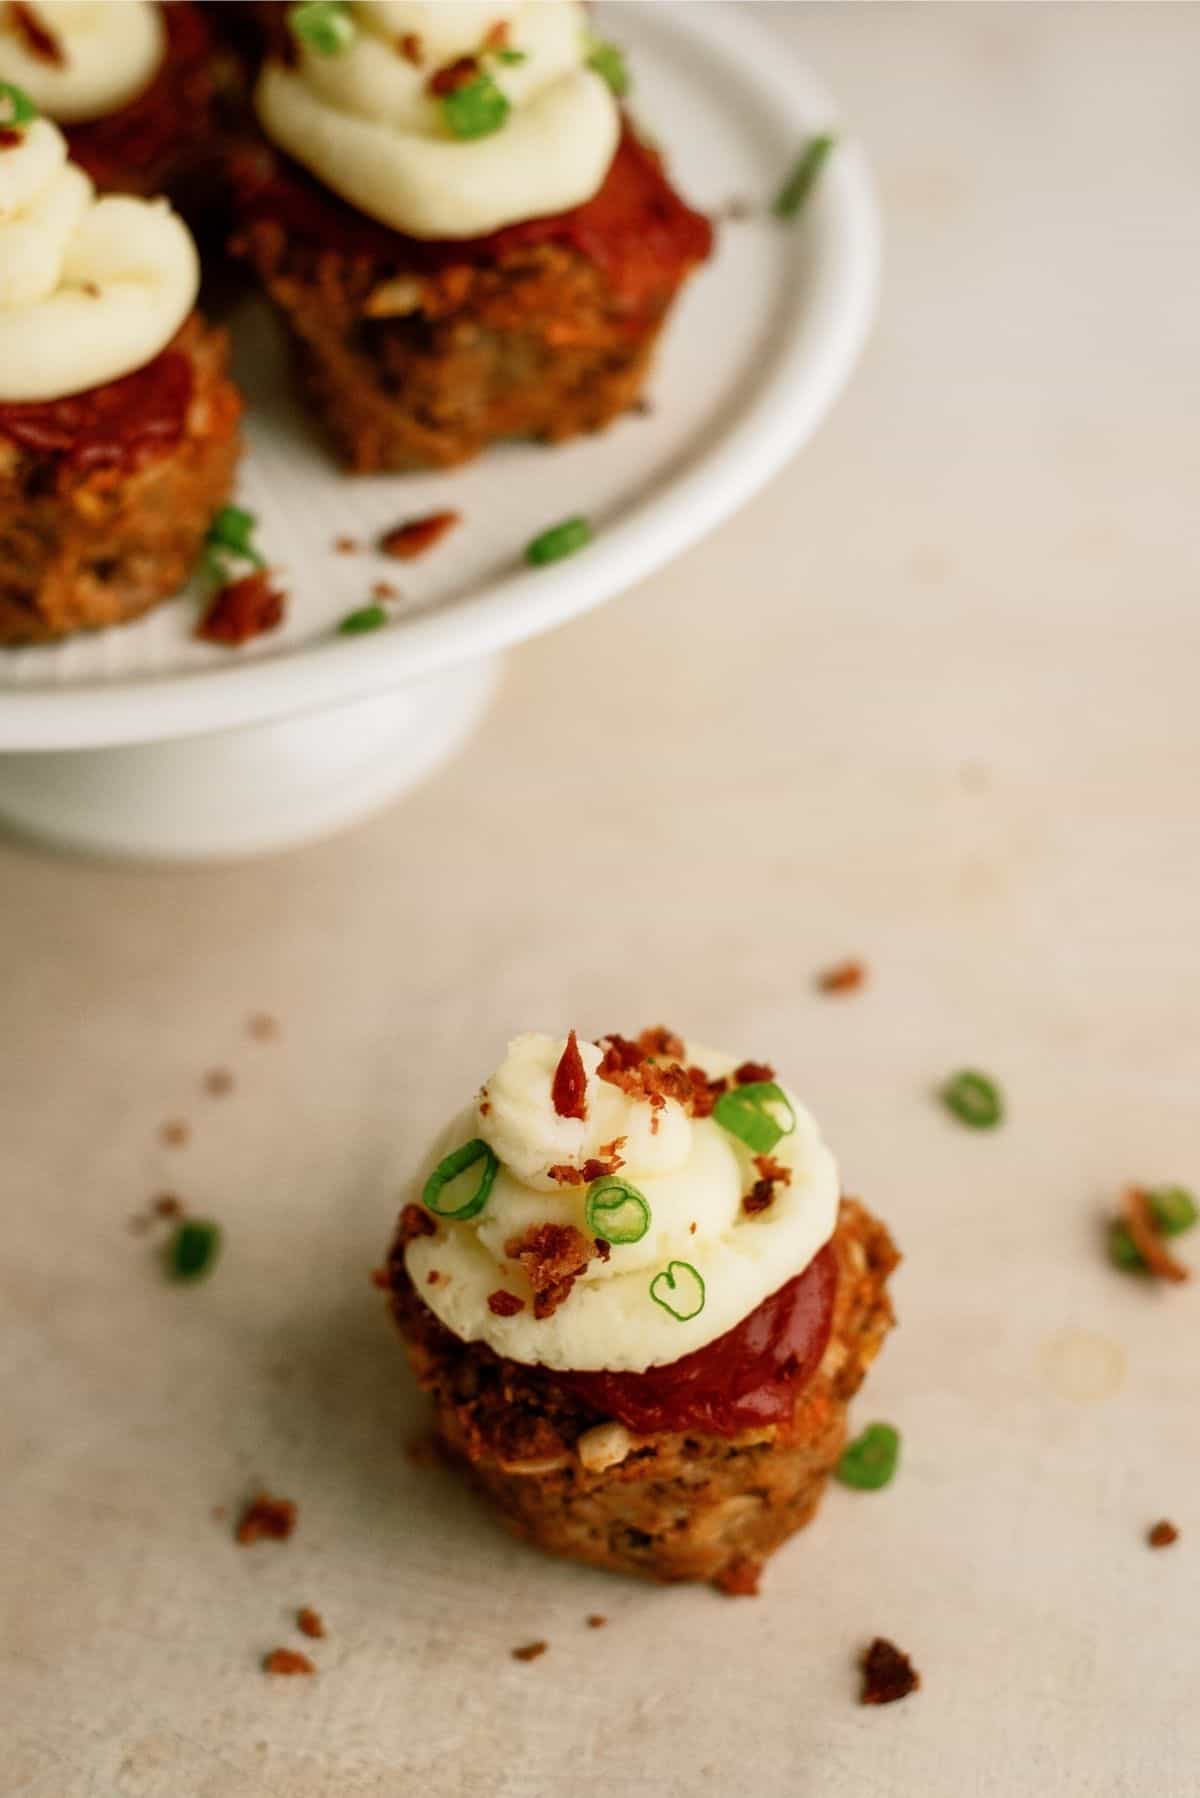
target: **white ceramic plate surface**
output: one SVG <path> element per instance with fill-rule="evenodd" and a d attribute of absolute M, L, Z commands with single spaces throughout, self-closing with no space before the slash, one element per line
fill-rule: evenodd
<path fill-rule="evenodd" d="M 235 652 L 195 641 L 198 599 L 186 594 L 133 625 L 45 647 L 0 652 L 0 750 L 75 748 L 195 736 L 346 704 L 486 656 L 568 619 L 631 585 L 703 535 L 755 491 L 813 431 L 851 371 L 870 321 L 878 279 L 878 223 L 867 166 L 851 135 L 844 135 L 801 219 L 785 226 L 770 218 L 766 205 L 808 134 L 838 121 L 831 103 L 814 79 L 763 29 L 730 5 L 626 0 L 601 9 L 601 27 L 627 46 L 635 77 L 634 116 L 666 151 L 673 177 L 691 203 L 718 214 L 735 197 L 755 203 L 751 220 L 721 222 L 715 260 L 693 280 L 670 321 L 652 384 L 652 413 L 624 418 L 602 434 L 559 447 L 507 445 L 462 470 L 426 475 L 351 477 L 340 473 L 294 398 L 282 344 L 266 308 L 252 299 L 232 319 L 248 416 L 239 501 L 259 514 L 259 540 L 291 595 L 286 627 Z M 408 564 L 334 550 L 339 535 L 370 543 L 387 526 L 447 506 L 461 511 L 464 523 L 424 560 Z M 520 554 L 528 540 L 563 517 L 583 512 L 597 533 L 588 550 L 543 570 L 528 570 Z M 358 638 L 338 637 L 335 626 L 383 578 L 404 594 L 389 628 Z"/>

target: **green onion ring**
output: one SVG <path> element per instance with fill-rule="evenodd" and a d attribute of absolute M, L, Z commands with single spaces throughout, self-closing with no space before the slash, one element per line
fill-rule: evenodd
<path fill-rule="evenodd" d="M 423 1190 L 422 1200 L 426 1208 L 436 1216 L 455 1221 L 463 1221 L 477 1215 L 483 1208 L 489 1196 L 499 1168 L 498 1158 L 488 1144 L 476 1137 L 445 1157 L 428 1177 Z M 441 1193 L 448 1184 L 481 1159 L 485 1164 L 477 1187 L 472 1195 L 458 1208 L 444 1210 L 439 1203 Z"/>
<path fill-rule="evenodd" d="M 651 1298 L 679 1321 L 687 1321 L 700 1314 L 706 1303 L 705 1282 L 697 1269 L 690 1263 L 679 1260 L 671 1260 L 666 1269 L 659 1272 L 651 1282 L 649 1290 Z"/>
<path fill-rule="evenodd" d="M 713 1117 L 718 1124 L 742 1142 L 755 1154 L 769 1154 L 783 1137 L 792 1134 L 796 1127 L 796 1116 L 791 1102 L 782 1088 L 773 1082 L 755 1082 L 730 1089 L 719 1096 L 713 1108 Z M 767 1108 L 773 1105 L 784 1107 L 788 1122 L 781 1125 Z"/>
<path fill-rule="evenodd" d="M 534 566 L 543 566 L 564 558 L 586 547 L 592 540 L 591 526 L 583 516 L 575 516 L 545 530 L 528 544 L 525 553 L 526 561 Z"/>
<path fill-rule="evenodd" d="M 975 1070 L 966 1069 L 955 1074 L 943 1086 L 941 1096 L 946 1107 L 960 1122 L 973 1129 L 990 1129 L 999 1124 L 1004 1116 L 1004 1101 L 998 1086 L 987 1076 Z"/>
<path fill-rule="evenodd" d="M 590 1233 L 614 1244 L 629 1244 L 641 1240 L 649 1230 L 651 1219 L 650 1207 L 644 1195 L 629 1182 L 616 1175 L 609 1175 L 598 1180 L 589 1187 L 585 1209 L 586 1224 Z"/>
<path fill-rule="evenodd" d="M 0 126 L 23 128 L 36 120 L 39 115 L 36 105 L 27 93 L 15 84 L 0 81 Z"/>
<path fill-rule="evenodd" d="M 778 192 L 772 207 L 775 217 L 789 221 L 800 212 L 811 193 L 822 168 L 837 140 L 832 134 L 821 134 L 812 138 L 801 154 Z"/>
<path fill-rule="evenodd" d="M 293 34 L 304 44 L 321 55 L 338 55 L 350 46 L 358 32 L 346 0 L 304 0 L 289 10 L 288 23 Z"/>
<path fill-rule="evenodd" d="M 900 1435 L 894 1427 L 885 1423 L 872 1423 L 846 1447 L 836 1467 L 836 1475 L 841 1483 L 859 1490 L 879 1490 L 888 1485 L 896 1472 L 900 1454 Z"/>

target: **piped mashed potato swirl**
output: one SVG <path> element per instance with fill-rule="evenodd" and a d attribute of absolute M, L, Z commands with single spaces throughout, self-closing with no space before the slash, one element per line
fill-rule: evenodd
<path fill-rule="evenodd" d="M 335 192 L 373 218 L 405 234 L 428 239 L 463 239 L 486 234 L 523 220 L 568 210 L 589 200 L 601 187 L 618 145 L 621 116 L 605 80 L 587 66 L 587 17 L 580 0 L 518 0 L 500 9 L 494 0 L 359 0 L 350 8 L 356 30 L 348 45 L 330 54 L 301 41 L 296 68 L 270 61 L 260 79 L 255 102 L 267 135 Z M 429 87 L 432 75 L 463 57 L 475 57 L 510 105 L 501 128 L 468 141 L 448 131 L 442 103 Z M 484 51 L 488 32 L 502 20 L 508 61 Z M 414 62 L 403 52 L 405 42 L 420 58 Z"/>
<path fill-rule="evenodd" d="M 501 1163 L 485 1205 L 476 1216 L 459 1222 L 438 1218 L 436 1232 L 409 1241 L 405 1262 L 418 1293 L 443 1324 L 463 1341 L 481 1341 L 504 1357 L 557 1370 L 642 1372 L 700 1349 L 732 1328 L 782 1285 L 802 1272 L 835 1233 L 839 1198 L 838 1170 L 812 1116 L 788 1093 L 797 1123 L 771 1153 L 792 1179 L 776 1184 L 769 1207 L 748 1215 L 741 1202 L 760 1176 L 751 1150 L 713 1117 L 695 1117 L 669 1097 L 659 1109 L 598 1077 L 601 1049 L 579 1043 L 586 1079 L 584 1120 L 557 1115 L 552 1096 L 553 1077 L 566 1045 L 562 1039 L 531 1033 L 517 1038 L 476 1102 L 450 1125 L 436 1144 L 413 1192 L 419 1202 L 427 1176 L 445 1155 L 477 1136 L 486 1142 Z M 505 1249 L 512 1239 L 541 1224 L 571 1225 L 584 1232 L 588 1185 L 563 1185 L 548 1170 L 599 1158 L 620 1137 L 621 1177 L 636 1186 L 650 1208 L 650 1226 L 640 1241 L 612 1244 L 607 1259 L 593 1258 L 552 1316 L 535 1317 L 523 1271 Z M 704 1308 L 680 1320 L 651 1296 L 650 1284 L 674 1262 L 684 1262 L 704 1280 Z M 731 1073 L 735 1059 L 689 1045 L 687 1059 L 714 1077 Z M 527 1301 L 516 1315 L 497 1315 L 487 1301 L 500 1289 Z"/>
<path fill-rule="evenodd" d="M 21 130 L 17 141 L 0 148 L 0 403 L 51 401 L 81 393 L 145 366 L 166 347 L 192 309 L 199 286 L 199 258 L 187 228 L 164 200 L 147 201 L 124 196 L 96 198 L 90 178 L 68 159 L 66 142 L 55 124 L 39 116 Z"/>
<path fill-rule="evenodd" d="M 31 0 L 25 9 L 26 24 L 17 8 L 0 4 L 0 81 L 12 83 L 27 93 L 42 113 L 69 125 L 104 117 L 129 103 L 147 87 L 163 63 L 167 35 L 160 7 L 151 0 Z M 30 36 L 30 26 L 44 46 L 40 50 Z"/>

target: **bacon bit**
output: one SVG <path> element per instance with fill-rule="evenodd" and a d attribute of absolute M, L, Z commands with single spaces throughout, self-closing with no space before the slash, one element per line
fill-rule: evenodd
<path fill-rule="evenodd" d="M 555 1164 L 547 1170 L 548 1177 L 560 1185 L 571 1186 L 583 1185 L 584 1181 L 583 1170 L 571 1164 Z"/>
<path fill-rule="evenodd" d="M 237 647 L 280 626 L 285 616 L 286 595 L 272 584 L 267 570 L 257 570 L 218 589 L 194 634 L 199 639 L 226 647 Z"/>
<path fill-rule="evenodd" d="M 628 1137 L 622 1135 L 613 1139 L 610 1143 L 601 1145 L 598 1152 L 601 1159 L 610 1163 L 610 1171 L 614 1171 L 624 1164 L 619 1152 L 625 1145 Z"/>
<path fill-rule="evenodd" d="M 1179 1538 L 1180 1533 L 1177 1527 L 1167 1519 L 1158 1521 L 1147 1534 L 1147 1541 L 1149 1546 L 1154 1549 L 1160 1549 L 1173 1545 Z"/>
<path fill-rule="evenodd" d="M 216 1068 L 207 1072 L 204 1078 L 204 1086 L 207 1093 L 214 1097 L 225 1096 L 233 1090 L 234 1084 L 234 1077 L 230 1070 L 223 1068 Z"/>
<path fill-rule="evenodd" d="M 475 56 L 465 55 L 437 69 L 428 80 L 427 89 L 434 97 L 443 98 L 456 92 L 477 78 L 480 68 L 478 60 Z"/>
<path fill-rule="evenodd" d="M 483 49 L 488 50 L 500 50 L 508 47 L 510 38 L 510 26 L 509 21 L 502 19 L 495 22 L 486 33 L 483 39 Z"/>
<path fill-rule="evenodd" d="M 398 1234 L 401 1246 L 405 1246 L 414 1239 L 436 1234 L 436 1225 L 428 1212 L 421 1206 L 414 1203 L 405 1205 L 400 1214 L 398 1224 Z"/>
<path fill-rule="evenodd" d="M 334 540 L 334 550 L 340 554 L 355 554 L 360 552 L 361 546 L 358 540 L 351 536 L 341 535 Z"/>
<path fill-rule="evenodd" d="M 771 1082 L 775 1080 L 775 1071 L 770 1065 L 746 1061 L 734 1071 L 733 1082 L 735 1086 Z"/>
<path fill-rule="evenodd" d="M 271 1014 L 260 1012 L 252 1015 L 248 1021 L 247 1028 L 249 1033 L 254 1039 L 262 1041 L 275 1039 L 279 1034 L 279 1023 Z"/>
<path fill-rule="evenodd" d="M 306 1606 L 298 1610 L 296 1619 L 299 1630 L 307 1637 L 314 1639 L 323 1639 L 326 1635 L 325 1625 L 319 1613 L 310 1607 Z"/>
<path fill-rule="evenodd" d="M 371 1284 L 379 1290 L 390 1291 L 391 1283 L 389 1272 L 386 1267 L 377 1267 L 371 1271 L 370 1278 Z"/>
<path fill-rule="evenodd" d="M 866 969 L 864 964 L 857 960 L 846 960 L 827 969 L 818 976 L 817 984 L 820 991 L 832 995 L 852 992 L 862 987 L 866 979 Z"/>
<path fill-rule="evenodd" d="M 160 1136 L 163 1143 L 168 1146 L 175 1147 L 183 1146 L 190 1140 L 190 1127 L 184 1120 L 170 1120 L 161 1127 Z"/>
<path fill-rule="evenodd" d="M 791 1185 L 792 1169 L 778 1161 L 772 1155 L 760 1155 L 753 1158 L 755 1166 L 761 1178 L 768 1181 L 785 1185 Z"/>
<path fill-rule="evenodd" d="M 485 1117 L 490 1115 L 492 1108 L 490 1100 L 485 1098 L 481 1100 L 478 1107 L 480 1115 Z"/>
<path fill-rule="evenodd" d="M 1137 1187 L 1129 1187 L 1124 1194 L 1123 1209 L 1134 1244 L 1149 1271 L 1157 1277 L 1175 1283 L 1182 1283 L 1190 1278 L 1190 1271 L 1171 1254 L 1157 1228 L 1146 1193 Z"/>
<path fill-rule="evenodd" d="M 907 1656 L 886 1639 L 875 1638 L 864 1653 L 861 1664 L 864 1677 L 860 1700 L 864 1704 L 888 1704 L 904 1698 L 920 1688 L 920 1677 Z"/>
<path fill-rule="evenodd" d="M 607 1616 L 600 1614 L 591 1614 L 586 1618 L 587 1627 L 593 1629 L 597 1629 L 605 1627 L 608 1621 Z"/>
<path fill-rule="evenodd" d="M 606 1159 L 590 1158 L 583 1163 L 581 1171 L 583 1182 L 589 1184 L 595 1181 L 608 1176 L 615 1172 L 618 1166 L 625 1164 L 621 1161 L 612 1162 Z"/>
<path fill-rule="evenodd" d="M 512 1650 L 512 1658 L 521 1662 L 532 1662 L 548 1651 L 548 1643 L 544 1641 L 535 1641 Z"/>
<path fill-rule="evenodd" d="M 774 1184 L 769 1180 L 761 1179 L 755 1183 L 750 1192 L 743 1197 L 741 1204 L 742 1211 L 749 1217 L 766 1210 L 773 1204 L 775 1196 Z"/>
<path fill-rule="evenodd" d="M 67 58 L 60 40 L 44 23 L 31 6 L 23 0 L 10 0 L 9 11 L 10 18 L 22 37 L 31 56 L 52 66 L 61 68 L 66 65 Z"/>
<path fill-rule="evenodd" d="M 276 1498 L 263 1491 L 249 1502 L 243 1511 L 235 1532 L 236 1541 L 244 1547 L 262 1540 L 285 1540 L 290 1537 L 296 1526 L 299 1511 L 294 1501 Z"/>
<path fill-rule="evenodd" d="M 553 1075 L 551 1093 L 554 1109 L 557 1115 L 564 1118 L 583 1120 L 587 1117 L 586 1096 L 587 1076 L 579 1049 L 576 1031 L 571 1029 L 564 1050 Z"/>
<path fill-rule="evenodd" d="M 382 553 L 400 560 L 413 560 L 423 555 L 460 522 L 461 514 L 455 510 L 443 510 L 403 522 L 384 533 L 379 540 L 379 548 Z"/>
<path fill-rule="evenodd" d="M 162 1219 L 176 1219 L 182 1217 L 184 1210 L 182 1202 L 175 1194 L 165 1193 L 156 1198 L 153 1203 L 153 1211 L 155 1216 Z"/>
<path fill-rule="evenodd" d="M 101 295 L 101 288 L 93 281 L 87 280 L 81 283 L 81 289 L 86 296 L 92 298 L 99 298 Z"/>
<path fill-rule="evenodd" d="M 423 61 L 423 44 L 421 36 L 411 32 L 405 34 L 398 40 L 397 47 L 400 55 L 413 66 L 420 67 Z"/>
<path fill-rule="evenodd" d="M 377 602 L 385 602 L 397 600 L 401 597 L 400 590 L 391 583 L 383 580 L 374 582 L 370 590 L 370 597 Z"/>
<path fill-rule="evenodd" d="M 661 1026 L 642 1031 L 636 1044 L 644 1056 L 658 1056 L 677 1061 L 681 1061 L 685 1053 L 684 1041 L 676 1034 Z"/>
<path fill-rule="evenodd" d="M 697 1225 L 695 1221 L 692 1221 L 689 1226 L 689 1233 L 693 1235 L 696 1233 Z"/>
<path fill-rule="evenodd" d="M 594 1238 L 594 1247 L 596 1255 L 602 1262 L 607 1263 L 611 1257 L 611 1245 L 605 1238 Z"/>
<path fill-rule="evenodd" d="M 738 1557 L 716 1576 L 714 1583 L 726 1596 L 757 1596 L 762 1569 L 762 1562 Z"/>
<path fill-rule="evenodd" d="M 0 127 L 0 148 L 4 149 L 15 148 L 23 143 L 25 134 L 23 129 L 7 124 Z"/>
<path fill-rule="evenodd" d="M 490 1311 L 496 1316 L 505 1317 L 515 1316 L 525 1309 L 525 1301 L 515 1294 L 503 1289 L 497 1289 L 488 1295 L 487 1303 Z"/>
<path fill-rule="evenodd" d="M 436 1269 L 431 1269 L 426 1276 L 426 1281 L 427 1285 L 432 1286 L 438 1284 L 442 1277 L 440 1271 Z"/>
<path fill-rule="evenodd" d="M 696 1066 L 692 1066 L 687 1069 L 687 1074 L 692 1087 L 692 1114 L 697 1118 L 703 1118 L 711 1115 L 717 1098 L 728 1089 L 729 1083 L 724 1077 L 710 1079 L 705 1070 Z"/>
<path fill-rule="evenodd" d="M 271 1675 L 312 1675 L 316 1673 L 316 1667 L 307 1655 L 299 1651 L 284 1647 L 277 1647 L 263 1658 L 263 1671 Z"/>
<path fill-rule="evenodd" d="M 595 1243 L 575 1226 L 546 1223 L 532 1226 L 505 1244 L 505 1255 L 519 1262 L 526 1273 L 534 1292 L 533 1307 L 534 1317 L 540 1320 L 551 1316 L 568 1298 L 575 1281 L 596 1255 Z"/>

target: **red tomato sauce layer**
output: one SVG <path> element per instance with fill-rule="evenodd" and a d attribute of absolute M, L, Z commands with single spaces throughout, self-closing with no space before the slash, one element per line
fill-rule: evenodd
<path fill-rule="evenodd" d="M 193 388 L 192 365 L 187 355 L 168 349 L 141 369 L 112 382 L 54 401 L 0 403 L 0 435 L 32 453 L 62 457 L 81 474 L 105 465 L 134 469 L 151 456 L 171 451 L 183 435 Z"/>
<path fill-rule="evenodd" d="M 586 1372 L 556 1376 L 571 1392 L 639 1434 L 693 1429 L 720 1435 L 734 1435 L 744 1430 L 789 1420 L 797 1394 L 816 1371 L 830 1338 L 837 1285 L 837 1260 L 832 1245 L 827 1245 L 804 1271 L 766 1299 L 739 1324 L 700 1350 L 644 1373 Z"/>
<path fill-rule="evenodd" d="M 212 98 L 211 58 L 214 44 L 207 22 L 190 0 L 174 0 L 164 7 L 167 40 L 163 63 L 144 92 L 111 114 L 65 128 L 72 159 L 80 164 L 102 190 L 123 188 L 131 170 L 150 168 L 173 156 L 203 119 Z"/>

